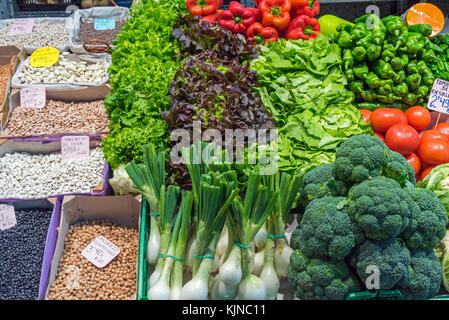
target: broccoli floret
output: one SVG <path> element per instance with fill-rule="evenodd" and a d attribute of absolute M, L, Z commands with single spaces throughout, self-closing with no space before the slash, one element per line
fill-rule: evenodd
<path fill-rule="evenodd" d="M 348 212 L 351 218 L 364 232 L 367 238 L 375 240 L 382 240 L 398 236 L 408 225 L 410 216 L 419 209 L 410 196 L 395 180 L 383 177 L 376 177 L 371 180 L 365 181 L 352 187 L 348 197 L 349 203 Z"/>
<path fill-rule="evenodd" d="M 295 250 L 290 258 L 290 265 L 288 271 L 288 278 L 289 282 L 294 289 L 297 297 L 304 300 L 343 300 L 350 293 L 360 291 L 360 284 L 356 276 L 351 274 L 349 269 L 344 261 L 333 261 L 317 259 L 311 259 L 302 254 L 300 250 Z"/>
<path fill-rule="evenodd" d="M 387 163 L 382 169 L 382 175 L 389 178 L 396 180 L 401 186 L 405 186 L 408 181 L 409 185 L 414 187 L 416 184 L 415 172 L 411 164 L 407 162 L 405 158 L 400 154 L 391 150 L 388 157 Z"/>
<path fill-rule="evenodd" d="M 387 164 L 390 151 L 386 145 L 381 140 L 374 136 L 362 135 L 357 135 L 351 137 L 343 142 L 337 149 L 336 154 L 336 159 L 334 163 L 333 174 L 336 179 L 346 182 L 353 183 L 361 182 L 376 176 L 380 176 L 382 174 L 382 170 Z"/>
<path fill-rule="evenodd" d="M 328 258 L 334 260 L 341 260 L 348 255 L 355 245 L 355 241 L 351 221 L 347 212 L 347 199 L 344 197 L 328 197 L 313 200 L 307 207 L 303 217 L 301 223 L 297 228 L 298 231 L 292 235 L 294 247 L 301 250 L 304 255 L 316 258 Z"/>
<path fill-rule="evenodd" d="M 334 178 L 332 173 L 334 165 L 332 164 L 324 164 L 326 165 L 321 165 L 307 172 L 304 176 L 301 183 L 301 189 L 299 201 L 300 205 L 305 209 L 312 200 L 328 196 L 346 196 L 349 189 L 342 181 L 339 181 Z"/>
<path fill-rule="evenodd" d="M 401 235 L 404 239 L 408 247 L 412 249 L 421 249 L 430 250 L 435 248 L 441 239 L 443 239 L 446 233 L 446 226 L 448 222 L 445 207 L 432 191 L 425 189 L 409 189 L 408 191 L 420 210 L 414 213 L 408 226 Z"/>
<path fill-rule="evenodd" d="M 436 295 L 440 289 L 442 274 L 442 268 L 439 260 L 432 250 L 411 250 L 411 264 L 409 268 L 410 277 L 409 277 L 408 281 L 401 282 L 398 286 L 405 298 L 411 300 L 421 300 L 428 299 Z"/>
<path fill-rule="evenodd" d="M 379 272 L 379 289 L 384 290 L 390 290 L 401 281 L 408 281 L 409 277 L 410 253 L 406 246 L 396 238 L 384 240 L 379 241 L 367 240 L 362 244 L 354 249 L 348 257 L 348 261 L 351 266 L 355 268 L 360 279 L 364 284 L 371 273 L 367 273 L 367 268 L 370 266 L 374 266 L 378 268 Z"/>

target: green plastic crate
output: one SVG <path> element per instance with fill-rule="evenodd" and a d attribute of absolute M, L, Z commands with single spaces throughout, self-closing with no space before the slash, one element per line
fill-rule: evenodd
<path fill-rule="evenodd" d="M 147 217 L 147 203 L 145 199 L 143 199 L 142 202 L 141 216 L 140 220 L 139 241 L 138 261 L 137 280 L 137 300 L 149 300 L 147 297 L 147 269 L 148 267 L 146 259 L 146 251 L 148 235 L 148 230 L 147 221 L 149 221 L 149 217 Z"/>

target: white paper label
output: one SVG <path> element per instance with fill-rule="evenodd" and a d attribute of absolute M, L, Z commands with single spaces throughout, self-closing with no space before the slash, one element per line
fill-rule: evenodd
<path fill-rule="evenodd" d="M 36 87 L 32 87 L 21 89 L 20 92 L 20 105 L 23 107 L 28 107 L 41 108 L 45 107 L 46 101 L 46 94 L 45 87 L 41 86 L 34 86 Z"/>
<path fill-rule="evenodd" d="M 437 78 L 434 82 L 429 98 L 428 105 L 427 104 L 428 109 L 447 114 L 449 114 L 449 82 L 444 80 L 439 79 Z"/>
<path fill-rule="evenodd" d="M 120 253 L 120 249 L 104 237 L 102 236 L 97 236 L 81 253 L 84 257 L 98 268 L 103 268 L 107 265 Z"/>
<path fill-rule="evenodd" d="M 14 207 L 12 204 L 0 204 L 0 231 L 6 230 L 13 227 L 17 224 Z"/>
<path fill-rule="evenodd" d="M 15 19 L 10 29 L 9 34 L 10 35 L 25 34 L 29 34 L 32 32 L 34 25 L 34 18 L 28 18 L 24 19 Z"/>
<path fill-rule="evenodd" d="M 115 29 L 115 19 L 99 18 L 95 18 L 94 21 L 94 29 L 98 31 L 106 30 L 110 30 Z"/>
<path fill-rule="evenodd" d="M 81 159 L 89 158 L 89 136 L 65 136 L 61 138 L 61 154 L 62 160 Z"/>

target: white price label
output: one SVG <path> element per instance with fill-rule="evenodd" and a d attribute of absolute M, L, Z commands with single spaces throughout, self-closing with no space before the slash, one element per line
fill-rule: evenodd
<path fill-rule="evenodd" d="M 442 80 L 437 78 L 434 82 L 429 98 L 428 105 L 427 104 L 428 109 L 447 114 L 449 114 L 449 81 Z"/>
<path fill-rule="evenodd" d="M 12 204 L 0 204 L 0 231 L 6 230 L 11 228 L 15 226 L 17 224 L 14 207 Z"/>
<path fill-rule="evenodd" d="M 34 25 L 34 20 L 33 18 L 29 18 L 27 19 L 15 19 L 10 29 L 9 34 L 10 35 L 25 34 L 29 34 L 32 32 Z"/>
<path fill-rule="evenodd" d="M 62 160 L 81 159 L 89 158 L 89 136 L 65 136 L 61 138 L 61 154 Z"/>
<path fill-rule="evenodd" d="M 20 105 L 23 107 L 44 108 L 46 103 L 46 94 L 45 87 L 41 86 L 34 86 L 36 87 L 32 87 L 21 89 L 20 92 Z"/>
<path fill-rule="evenodd" d="M 81 253 L 84 257 L 98 268 L 103 268 L 111 262 L 120 252 L 120 248 L 118 247 L 102 236 L 97 236 Z"/>

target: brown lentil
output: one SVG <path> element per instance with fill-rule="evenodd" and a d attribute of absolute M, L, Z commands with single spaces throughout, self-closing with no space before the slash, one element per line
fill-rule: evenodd
<path fill-rule="evenodd" d="M 22 136 L 34 136 L 67 133 L 85 133 L 90 134 L 108 132 L 109 121 L 106 115 L 104 101 L 101 100 L 92 102 L 65 102 L 61 101 L 47 100 L 46 106 L 43 109 L 23 106 L 17 106 L 13 111 L 5 132 L 9 136 L 17 137 Z"/>
<path fill-rule="evenodd" d="M 94 223 L 80 223 L 70 226 L 64 245 L 64 251 L 61 258 L 56 278 L 49 291 L 49 300 L 129 300 L 136 291 L 136 266 L 138 247 L 138 230 L 118 225 L 108 221 L 102 221 Z M 121 249 L 119 255 L 104 268 L 100 269 L 96 267 L 81 255 L 82 250 L 90 244 L 96 237 L 102 235 Z"/>
<path fill-rule="evenodd" d="M 80 27 L 78 38 L 79 44 L 83 44 L 86 40 L 97 39 L 107 41 L 110 46 L 113 40 L 115 40 L 117 36 L 121 31 L 126 22 L 124 21 L 116 21 L 115 29 L 107 30 L 95 30 L 94 23 L 82 23 Z"/>

